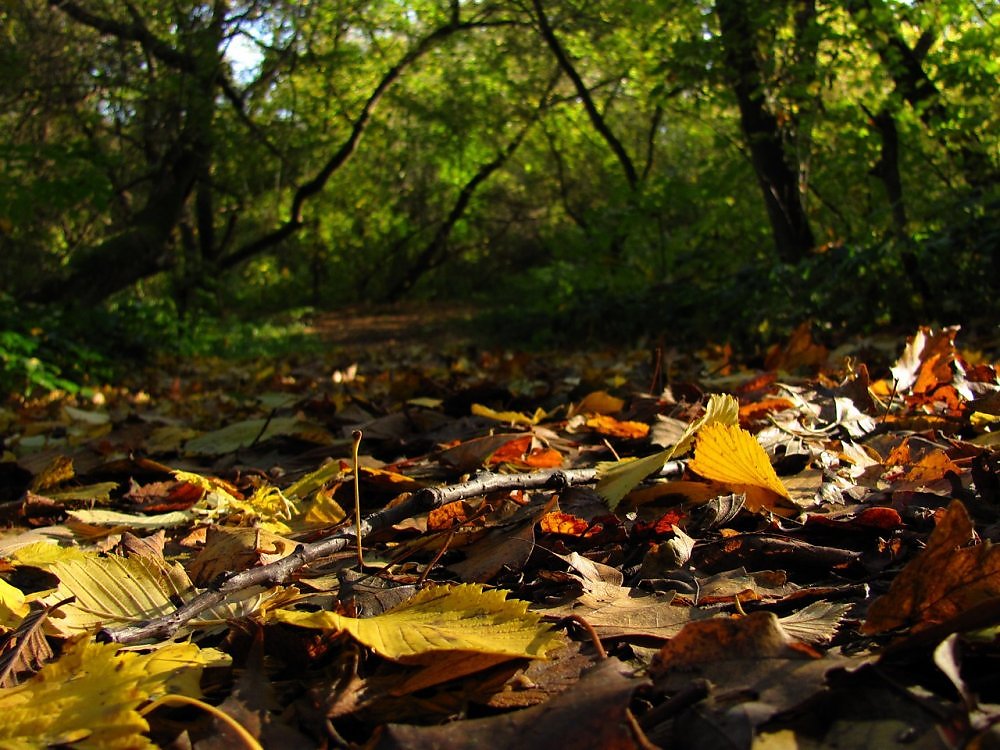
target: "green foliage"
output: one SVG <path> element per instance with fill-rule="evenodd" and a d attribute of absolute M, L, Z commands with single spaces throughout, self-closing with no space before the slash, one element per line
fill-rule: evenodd
<path fill-rule="evenodd" d="M 0 295 L 0 395 L 17 394 L 30 397 L 58 390 L 74 393 L 85 391 L 92 371 L 107 375 L 107 364 L 96 351 L 74 339 L 71 332 L 60 329 L 58 312 L 35 309 L 28 311 L 18 308 L 12 299 Z"/>
<path fill-rule="evenodd" d="M 740 72 L 724 50 L 717 3 L 545 2 L 547 20 L 566 57 L 557 59 L 532 4 L 408 2 L 207 4 L 181 0 L 164 9 L 151 0 L 101 5 L 98 25 L 37 0 L 0 9 L 6 44 L 0 47 L 0 93 L 10 105 L 0 116 L 0 293 L 70 309 L 106 275 L 94 250 L 111 238 L 134 236 L 138 285 L 100 310 L 22 314 L 5 349 L 20 390 L 40 379 L 86 382 L 65 344 L 48 343 L 53 331 L 105 358 L 240 350 L 251 354 L 294 339 L 295 323 L 249 323 L 285 310 L 381 301 L 403 290 L 430 298 L 470 297 L 499 310 L 497 328 L 524 343 L 653 336 L 742 341 L 748 346 L 809 316 L 837 331 L 911 322 L 985 320 L 997 307 L 988 279 L 995 278 L 997 142 L 997 15 L 993 6 L 951 0 L 930 5 L 881 0 L 863 4 L 761 2 L 745 10 L 757 82 L 817 248 L 777 259 L 774 215 L 766 210 L 734 84 Z M 145 46 L 111 30 L 141 26 L 159 41 Z M 235 60 L 236 40 L 256 47 L 260 59 Z M 196 154 L 196 169 L 172 171 L 186 154 Z M 477 182 L 475 177 L 503 152 L 502 165 Z M 284 226 L 281 242 L 254 244 Z M 226 66 L 243 68 L 226 80 Z"/>
<path fill-rule="evenodd" d="M 55 390 L 85 394 L 92 386 L 133 375 L 160 358 L 219 357 L 235 361 L 309 353 L 320 349 L 324 344 L 310 335 L 305 321 L 313 310 L 302 308 L 268 316 L 222 317 L 200 314 L 180 315 L 171 300 L 163 298 L 145 300 L 127 295 L 106 308 L 66 312 L 55 308 L 18 307 L 8 298 L 4 299 L 4 312 L 0 320 L 0 395 L 38 396 Z"/>

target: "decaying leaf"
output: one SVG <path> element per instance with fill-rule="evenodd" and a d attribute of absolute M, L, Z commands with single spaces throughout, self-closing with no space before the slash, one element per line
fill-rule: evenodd
<path fill-rule="evenodd" d="M 782 617 L 779 621 L 783 630 L 791 636 L 801 641 L 815 645 L 827 644 L 833 639 L 852 605 L 822 601 L 817 601 L 789 615 Z"/>
<path fill-rule="evenodd" d="M 669 638 L 674 636 L 688 623 L 694 619 L 711 616 L 710 612 L 674 602 L 674 594 L 655 594 L 624 586 L 622 573 L 614 568 L 591 561 L 573 552 L 562 558 L 578 572 L 575 576 L 583 588 L 583 593 L 573 601 L 555 607 L 537 608 L 538 611 L 550 617 L 558 618 L 574 615 L 582 616 L 601 637 L 646 638 Z"/>
<path fill-rule="evenodd" d="M 618 659 L 610 658 L 600 662 L 582 676 L 573 688 L 545 703 L 515 713 L 488 718 L 458 722 L 436 727 L 421 727 L 398 724 L 389 724 L 376 749 L 381 750 L 418 750 L 427 749 L 448 750 L 472 747 L 517 747 L 523 750 L 547 750 L 554 747 L 599 747 L 608 750 L 632 750 L 639 746 L 627 719 L 628 704 L 633 691 L 646 682 L 629 676 L 629 671 Z"/>
<path fill-rule="evenodd" d="M 17 628 L 0 637 L 0 688 L 15 686 L 25 673 L 38 671 L 54 654 L 42 631 L 42 626 L 52 610 L 58 605 L 51 607 L 40 607 L 26 616 Z"/>
<path fill-rule="evenodd" d="M 190 565 L 189 570 L 192 579 L 196 585 L 205 585 L 221 574 L 269 563 L 283 558 L 292 553 L 296 546 L 295 542 L 261 528 L 235 527 L 209 527 L 205 545 Z"/>
<path fill-rule="evenodd" d="M 790 636 L 773 613 L 756 612 L 744 617 L 730 618 L 722 617 L 690 623 L 663 647 L 653 661 L 650 671 L 657 686 L 669 690 L 681 689 L 697 678 L 704 678 L 726 694 L 744 690 L 754 698 L 754 711 L 746 717 L 753 724 L 762 723 L 775 714 L 801 704 L 822 688 L 828 672 L 844 664 L 844 660 L 820 655 Z"/>
<path fill-rule="evenodd" d="M 888 593 L 872 603 L 863 627 L 865 633 L 878 633 L 909 625 L 915 630 L 944 621 L 989 598 L 1000 596 L 1000 550 L 988 541 L 970 545 L 973 538 L 973 527 L 965 506 L 955 499 L 940 518 L 924 549 L 894 579 Z"/>

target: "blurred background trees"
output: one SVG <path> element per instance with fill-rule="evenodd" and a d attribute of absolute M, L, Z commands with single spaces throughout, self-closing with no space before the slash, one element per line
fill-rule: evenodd
<path fill-rule="evenodd" d="M 969 0 L 927 2 L 790 0 L 632 3 L 619 0 L 328 0 L 306 3 L 278 0 L 23 0 L 0 9 L 0 98 L 0 288 L 10 313 L 30 317 L 33 305 L 135 313 L 139 308 L 177 316 L 237 315 L 416 298 L 469 301 L 489 309 L 510 335 L 549 344 L 627 336 L 753 341 L 811 317 L 835 333 L 931 322 L 989 324 L 998 313 L 1000 112 L 996 105 L 1000 17 L 995 4 Z"/>

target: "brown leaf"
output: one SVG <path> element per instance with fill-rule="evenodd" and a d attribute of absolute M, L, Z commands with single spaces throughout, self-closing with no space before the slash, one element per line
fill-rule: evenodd
<path fill-rule="evenodd" d="M 963 611 L 989 598 L 1000 596 L 1000 550 L 987 541 L 968 547 L 973 538 L 973 527 L 965 506 L 956 499 L 949 506 L 928 540 L 927 547 L 896 576 L 887 594 L 877 599 L 870 607 L 863 631 L 872 634 L 910 625 L 916 631 L 954 617 Z"/>
<path fill-rule="evenodd" d="M 480 719 L 465 720 L 439 726 L 424 727 L 396 724 L 389 724 L 375 746 L 375 750 L 420 750 L 425 749 L 446 750 L 473 747 L 517 748 L 521 750 L 549 750 L 556 747 L 579 748 L 601 748 L 605 750 L 628 750 L 639 747 L 634 737 L 626 715 L 632 692 L 644 682 L 628 676 L 628 669 L 614 657 L 600 662 L 583 676 L 573 689 L 568 690 L 546 703 L 513 713 Z"/>
<path fill-rule="evenodd" d="M 654 659 L 650 671 L 657 687 L 668 691 L 682 689 L 698 678 L 707 679 L 720 696 L 746 696 L 742 699 L 753 706 L 753 711 L 747 711 L 747 718 L 753 726 L 762 723 L 777 713 L 800 705 L 822 689 L 828 671 L 844 665 L 845 660 L 821 656 L 810 647 L 790 637 L 773 613 L 760 611 L 738 618 L 715 618 L 691 623 L 665 645 Z"/>
<path fill-rule="evenodd" d="M 229 528 L 209 527 L 205 546 L 191 564 L 189 573 L 196 584 L 205 585 L 221 574 L 275 561 L 292 553 L 296 546 L 295 542 L 259 528 Z"/>
<path fill-rule="evenodd" d="M 800 324 L 791 335 L 787 344 L 783 347 L 776 345 L 769 350 L 765 362 L 765 369 L 770 370 L 777 370 L 790 371 L 803 367 L 819 367 L 825 362 L 829 351 L 824 347 L 814 342 L 811 335 L 812 324 L 808 320 Z"/>

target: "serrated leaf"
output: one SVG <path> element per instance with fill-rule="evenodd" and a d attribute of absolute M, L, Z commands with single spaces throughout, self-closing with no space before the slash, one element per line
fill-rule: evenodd
<path fill-rule="evenodd" d="M 191 696 L 200 695 L 198 685 L 203 667 L 213 661 L 194 644 L 169 644 L 150 654 L 119 652 L 118 646 L 82 640 L 70 646 L 58 661 L 47 665 L 37 674 L 20 685 L 0 690 L 0 746 L 7 748 L 33 748 L 74 743 L 79 747 L 100 748 L 151 748 L 156 746 L 145 735 L 149 727 L 137 710 L 140 705 L 160 695 L 179 692 Z"/>
<path fill-rule="evenodd" d="M 752 513 L 764 507 L 775 512 L 798 509 L 791 501 L 788 492 L 776 474 L 764 449 L 750 433 L 736 426 L 717 423 L 706 426 L 699 432 L 693 457 L 689 463 L 689 468 L 704 478 L 718 482 L 746 495 L 746 506 Z"/>
<path fill-rule="evenodd" d="M 457 586 L 433 586 L 419 592 L 402 604 L 378 616 L 362 619 L 347 617 L 330 612 L 308 612 L 278 610 L 273 613 L 279 621 L 303 627 L 327 630 L 347 631 L 357 640 L 385 657 L 398 660 L 439 651 L 468 651 L 509 656 L 513 658 L 542 658 L 562 640 L 548 625 L 538 624 L 541 616 L 527 611 L 528 602 L 505 599 L 508 592 L 501 590 L 483 591 L 482 584 L 464 584 Z"/>
<path fill-rule="evenodd" d="M 38 671 L 53 655 L 52 649 L 42 630 L 42 626 L 54 607 L 44 607 L 28 614 L 16 629 L 4 635 L 0 642 L 0 688 L 11 687 L 18 684 L 19 678 L 25 673 Z"/>
<path fill-rule="evenodd" d="M 790 635 L 804 642 L 816 645 L 828 643 L 832 640 L 851 607 L 851 604 L 833 603 L 821 600 L 813 603 L 802 609 L 779 619 L 781 627 Z"/>
<path fill-rule="evenodd" d="M 48 622 L 48 628 L 63 636 L 95 631 L 101 628 L 128 624 L 165 615 L 198 593 L 180 564 L 168 565 L 150 558 L 107 555 L 85 554 L 43 564 L 32 562 L 58 577 L 60 586 L 41 601 L 48 604 L 74 597 L 72 602 L 64 605 Z M 213 626 L 256 610 L 273 592 L 250 590 L 245 598 L 210 609 L 203 616 L 188 623 L 183 630 L 197 629 L 209 623 Z"/>
<path fill-rule="evenodd" d="M 51 573 L 57 576 L 60 582 L 58 588 L 43 601 L 50 603 L 75 596 L 74 601 L 64 606 L 49 622 L 51 628 L 62 636 L 94 631 L 102 627 L 155 618 L 172 611 L 177 607 L 170 597 L 177 597 L 191 590 L 190 582 L 186 587 L 183 571 L 177 571 L 183 575 L 171 577 L 164 568 L 150 560 L 141 558 L 126 558 L 115 555 L 100 557 L 94 555 L 83 559 L 54 562 L 43 567 Z"/>
<path fill-rule="evenodd" d="M 689 425 L 676 444 L 660 452 L 647 457 L 638 459 L 628 458 L 612 463 L 598 464 L 598 481 L 596 490 L 607 502 L 610 509 L 614 510 L 623 497 L 627 494 L 647 477 L 660 470 L 675 455 L 683 454 L 690 446 L 697 432 L 706 425 L 715 424 L 737 425 L 739 417 L 739 403 L 733 396 L 726 394 L 713 394 L 710 398 L 703 416 Z"/>

